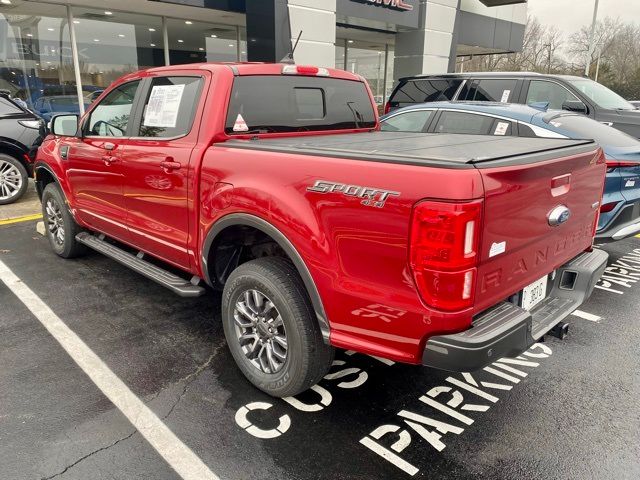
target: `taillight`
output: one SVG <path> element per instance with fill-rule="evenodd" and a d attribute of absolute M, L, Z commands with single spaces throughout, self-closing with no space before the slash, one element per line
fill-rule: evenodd
<path fill-rule="evenodd" d="M 482 200 L 463 203 L 454 203 L 434 201 L 424 201 L 414 206 L 410 238 L 410 265 L 417 288 L 422 299 L 428 306 L 445 311 L 458 311 L 472 306 L 474 301 L 482 211 Z"/>
<path fill-rule="evenodd" d="M 626 161 L 620 161 L 611 159 L 607 159 L 606 163 L 608 172 L 613 171 L 613 169 L 618 168 L 631 167 L 635 167 L 640 166 L 640 162 Z"/>
<path fill-rule="evenodd" d="M 391 106 L 390 102 L 387 102 L 385 105 L 384 110 L 384 114 L 388 114 L 391 110 Z"/>
<path fill-rule="evenodd" d="M 613 211 L 615 208 L 619 203 L 620 202 L 613 202 L 602 205 L 600 208 L 600 213 L 607 213 Z"/>
<path fill-rule="evenodd" d="M 299 75 L 322 76 L 329 76 L 329 71 L 325 68 L 321 68 L 313 66 L 293 65 L 285 65 L 282 70 L 282 73 L 288 75 L 294 75 L 299 74 Z"/>

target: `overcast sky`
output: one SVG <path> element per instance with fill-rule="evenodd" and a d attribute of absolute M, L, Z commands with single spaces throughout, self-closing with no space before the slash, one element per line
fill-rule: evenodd
<path fill-rule="evenodd" d="M 595 0 L 528 0 L 529 12 L 537 17 L 542 24 L 555 25 L 568 34 L 575 32 L 583 25 L 591 24 Z M 640 0 L 600 0 L 598 18 L 603 18 L 607 16 L 618 17 L 623 21 L 640 23 Z"/>

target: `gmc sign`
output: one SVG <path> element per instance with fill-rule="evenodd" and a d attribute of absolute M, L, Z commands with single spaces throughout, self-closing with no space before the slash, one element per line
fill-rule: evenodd
<path fill-rule="evenodd" d="M 391 8 L 395 8 L 400 10 L 413 11 L 413 6 L 404 2 L 403 0 L 365 0 L 370 3 L 383 6 Z"/>

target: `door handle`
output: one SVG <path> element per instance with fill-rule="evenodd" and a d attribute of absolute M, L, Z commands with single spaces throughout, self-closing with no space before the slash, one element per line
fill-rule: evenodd
<path fill-rule="evenodd" d="M 113 156 L 107 155 L 108 156 L 103 156 L 102 159 L 105 165 L 108 166 L 113 165 L 111 164 L 116 163 L 120 160 L 118 158 Z"/>
<path fill-rule="evenodd" d="M 178 162 L 176 162 L 172 160 L 165 160 L 161 162 L 161 166 L 165 172 L 169 172 L 175 170 L 180 169 L 182 165 Z"/>

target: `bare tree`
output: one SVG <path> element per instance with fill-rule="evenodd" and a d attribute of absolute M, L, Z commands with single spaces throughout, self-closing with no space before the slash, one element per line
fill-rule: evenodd
<path fill-rule="evenodd" d="M 584 75 L 584 53 L 589 49 L 590 26 L 584 26 L 565 41 L 562 32 L 556 27 L 542 25 L 534 16 L 529 16 L 526 25 L 522 51 L 509 54 L 481 55 L 463 59 L 465 71 L 529 71 L 545 73 Z M 628 98 L 640 98 L 640 24 L 622 22 L 618 19 L 608 17 L 596 23 L 595 42 L 596 47 L 591 59 L 590 77 L 594 78 L 598 59 L 600 57 L 599 82 Z"/>
<path fill-rule="evenodd" d="M 529 16 L 526 24 L 522 51 L 509 54 L 483 55 L 476 56 L 465 62 L 465 69 L 479 71 L 537 71 L 541 72 L 554 71 L 564 68 L 565 63 L 559 54 L 563 45 L 563 37 L 561 31 L 556 27 L 542 26 L 535 17 Z"/>

